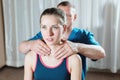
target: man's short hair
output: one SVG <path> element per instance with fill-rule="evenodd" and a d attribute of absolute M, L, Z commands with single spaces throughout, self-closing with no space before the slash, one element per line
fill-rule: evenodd
<path fill-rule="evenodd" d="M 64 1 L 60 2 L 57 6 L 57 7 L 62 6 L 69 6 L 74 8 L 74 4 L 73 6 L 69 1 Z"/>

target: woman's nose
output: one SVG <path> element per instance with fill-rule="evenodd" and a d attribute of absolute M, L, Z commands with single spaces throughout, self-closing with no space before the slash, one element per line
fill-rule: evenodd
<path fill-rule="evenodd" d="M 48 35 L 51 36 L 53 35 L 53 32 L 51 27 L 49 30 L 48 28 Z"/>

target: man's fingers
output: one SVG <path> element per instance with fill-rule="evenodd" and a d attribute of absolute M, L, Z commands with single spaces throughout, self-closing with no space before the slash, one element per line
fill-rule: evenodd
<path fill-rule="evenodd" d="M 56 59 L 60 59 L 67 53 L 66 50 L 62 50 L 64 51 L 61 51 L 61 53 L 58 53 L 60 54 L 56 56 Z"/>
<path fill-rule="evenodd" d="M 50 51 L 50 48 L 42 41 L 41 40 L 39 46 L 44 49 L 48 51 Z"/>
<path fill-rule="evenodd" d="M 50 54 L 50 48 L 46 45 L 44 41 L 40 40 L 39 39 L 38 44 L 39 42 L 38 47 L 40 54 L 46 55 Z"/>
<path fill-rule="evenodd" d="M 66 52 L 64 55 L 57 59 L 63 59 L 69 56 Z"/>
<path fill-rule="evenodd" d="M 56 57 L 61 54 L 64 50 L 63 46 L 60 46 L 59 49 L 56 50 L 54 56 Z"/>
<path fill-rule="evenodd" d="M 41 49 L 37 48 L 39 49 L 36 50 L 38 54 L 43 55 L 47 55 L 49 54 L 45 54 L 47 53 Z"/>
<path fill-rule="evenodd" d="M 37 48 L 39 48 L 39 53 L 41 51 L 45 53 L 43 54 L 50 54 L 50 50 L 49 52 L 44 46 L 41 45 Z"/>

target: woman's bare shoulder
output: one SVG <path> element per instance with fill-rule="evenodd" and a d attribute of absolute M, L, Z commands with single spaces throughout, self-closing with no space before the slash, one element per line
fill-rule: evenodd
<path fill-rule="evenodd" d="M 76 54 L 70 56 L 67 58 L 71 61 L 81 61 L 81 59 L 80 55 Z"/>

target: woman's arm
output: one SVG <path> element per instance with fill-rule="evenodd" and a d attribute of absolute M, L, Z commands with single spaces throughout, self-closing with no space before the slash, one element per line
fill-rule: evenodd
<path fill-rule="evenodd" d="M 32 61 L 33 63 L 32 58 L 31 54 L 30 56 L 31 52 L 30 51 L 26 56 L 25 54 L 25 58 L 24 69 L 24 80 L 33 80 L 33 76 L 32 67 Z"/>
<path fill-rule="evenodd" d="M 69 61 L 68 65 L 70 70 L 71 76 L 71 80 L 81 80 L 82 78 L 82 63 L 81 59 L 79 55 L 76 54 L 69 57 L 71 58 L 67 59 L 69 60 L 68 63 Z"/>

